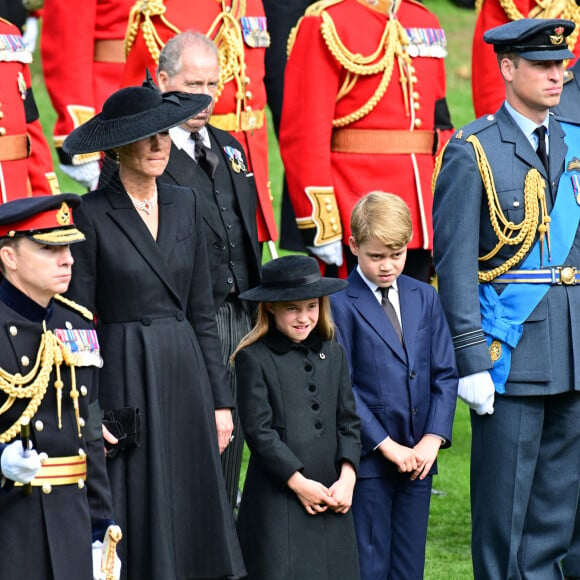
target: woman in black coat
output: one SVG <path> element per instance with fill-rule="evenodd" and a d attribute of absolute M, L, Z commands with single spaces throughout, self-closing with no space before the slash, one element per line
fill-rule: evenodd
<path fill-rule="evenodd" d="M 120 553 L 128 580 L 180 580 L 242 577 L 245 572 L 224 484 L 219 454 L 230 435 L 218 443 L 215 418 L 229 414 L 233 405 L 225 377 L 214 314 L 209 272 L 199 204 L 192 190 L 158 183 L 156 178 L 166 169 L 171 143 L 167 130 L 201 111 L 210 101 L 203 95 L 161 94 L 152 86 L 122 88 L 108 99 L 101 113 L 73 132 L 63 145 L 72 155 L 101 149 L 118 154 L 119 168 L 105 187 L 84 196 L 84 209 L 74 216 L 87 237 L 85 248 L 73 252 L 75 263 L 70 295 L 81 300 L 96 313 L 104 363 L 100 381 L 100 404 L 106 415 L 113 414 L 132 438 L 108 465 L 116 516 L 126 535 Z M 140 420 L 139 446 L 133 434 L 137 416 Z"/>

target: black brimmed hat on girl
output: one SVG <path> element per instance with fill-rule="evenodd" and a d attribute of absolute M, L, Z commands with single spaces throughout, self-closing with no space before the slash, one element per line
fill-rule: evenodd
<path fill-rule="evenodd" d="M 115 92 L 104 102 L 103 111 L 78 127 L 68 135 L 63 144 L 64 151 L 72 155 L 90 153 L 98 151 L 108 151 L 152 136 L 165 131 L 184 122 L 207 108 L 211 102 L 211 97 L 203 94 L 191 94 L 180 92 L 171 92 L 161 93 L 149 75 L 142 86 L 126 87 Z"/>
<path fill-rule="evenodd" d="M 255 302 L 284 302 L 310 299 L 332 294 L 341 290 L 347 286 L 347 281 L 339 279 L 322 277 L 318 263 L 315 258 L 299 255 L 290 255 L 275 259 L 265 264 L 262 269 L 262 283 L 254 288 L 240 294 L 240 299 Z"/>

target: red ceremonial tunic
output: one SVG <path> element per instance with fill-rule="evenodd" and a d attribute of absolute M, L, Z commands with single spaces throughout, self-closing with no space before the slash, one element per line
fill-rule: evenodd
<path fill-rule="evenodd" d="M 411 40 L 409 49 L 410 65 L 402 79 L 398 59 L 379 45 L 387 27 L 389 1 L 379 0 L 373 6 L 363 0 L 322 1 L 310 7 L 298 25 L 296 37 L 286 66 L 284 97 L 280 134 L 280 147 L 290 194 L 299 229 L 303 231 L 307 245 L 321 245 L 341 238 L 346 245 L 350 235 L 350 217 L 353 207 L 363 195 L 377 189 L 397 194 L 409 205 L 413 222 L 413 235 L 409 248 L 432 249 L 432 205 L 431 178 L 434 166 L 433 135 L 439 133 L 439 149 L 450 135 L 450 121 L 440 124 L 436 123 L 436 112 L 447 109 L 445 103 L 444 34 L 436 17 L 418 2 L 403 0 L 395 16 Z M 368 64 L 385 59 L 388 65 L 373 72 L 366 64 L 349 92 L 344 91 L 346 70 L 339 60 L 345 58 L 341 43 L 351 54 L 376 55 Z M 376 91 L 389 68 L 393 71 L 384 95 Z M 402 43 L 391 25 L 392 50 L 401 50 Z M 351 115 L 363 107 L 369 112 L 350 123 Z M 333 120 L 347 118 L 344 127 L 333 127 Z"/>
<path fill-rule="evenodd" d="M 71 158 L 60 149 L 65 138 L 76 127 L 101 111 L 103 103 L 112 93 L 120 88 L 124 61 L 123 45 L 130 10 L 134 0 L 81 0 L 73 3 L 62 0 L 45 0 L 41 42 L 41 54 L 46 87 L 57 114 L 57 119 L 54 131 L 54 143 L 62 163 L 71 164 Z M 101 158 L 100 154 L 92 156 L 76 156 L 80 162 Z"/>
<path fill-rule="evenodd" d="M 509 18 L 499 0 L 484 0 L 482 7 L 477 19 L 474 32 L 472 54 L 472 88 L 473 104 L 476 117 L 495 113 L 505 98 L 505 89 L 503 80 L 501 76 L 493 46 L 484 42 L 483 37 L 484 31 L 507 23 L 514 18 Z M 536 0 L 510 0 L 520 17 L 531 17 L 530 12 L 537 7 Z M 576 56 L 580 56 L 580 42 L 571 48 Z M 559 14 L 553 17 L 566 17 L 566 14 Z M 576 61 L 570 61 L 570 66 Z M 568 0 L 575 4 L 574 0 Z"/>
<path fill-rule="evenodd" d="M 243 40 L 243 63 L 245 74 L 237 67 L 236 73 L 242 83 L 240 88 L 231 76 L 224 85 L 214 107 L 211 124 L 229 132 L 243 147 L 250 169 L 254 173 L 258 194 L 257 226 L 259 241 L 276 240 L 278 236 L 273 209 L 268 174 L 268 155 L 267 132 L 265 115 L 266 95 L 264 80 L 264 53 L 268 40 L 264 10 L 261 0 L 225 0 L 221 2 L 214 0 L 166 0 L 157 4 L 164 5 L 166 11 L 161 15 L 151 7 L 144 5 L 139 27 L 129 52 L 123 78 L 123 86 L 139 84 L 143 79 L 146 66 L 153 75 L 157 68 L 159 49 L 178 32 L 189 30 L 199 30 L 215 40 L 221 55 L 223 49 L 220 45 L 221 22 L 218 18 L 223 9 L 233 16 L 241 25 Z M 150 18 L 155 34 L 163 44 L 154 48 L 152 54 L 145 41 L 142 24 L 146 17 Z M 255 30 L 244 33 L 244 23 Z M 262 33 L 258 46 L 254 46 L 259 35 L 256 30 Z"/>
<path fill-rule="evenodd" d="M 24 197 L 46 195 L 59 192 L 57 179 L 54 173 L 50 149 L 43 134 L 31 88 L 31 79 L 28 64 L 32 59 L 31 55 L 24 47 L 19 28 L 0 17 L 0 62 L 1 66 L 0 83 L 0 203 Z"/>

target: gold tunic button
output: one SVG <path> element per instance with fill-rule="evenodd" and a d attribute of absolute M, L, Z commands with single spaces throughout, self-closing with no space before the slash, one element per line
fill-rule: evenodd
<path fill-rule="evenodd" d="M 336 224 L 332 226 L 332 230 L 335 232 L 339 230 L 337 229 L 339 229 L 337 225 Z"/>
<path fill-rule="evenodd" d="M 251 100 L 253 95 L 251 91 L 246 91 L 246 94 L 245 92 L 246 99 Z"/>
<path fill-rule="evenodd" d="M 85 385 L 81 385 L 80 390 L 80 392 L 82 396 L 86 396 L 88 394 L 88 390 L 86 386 Z"/>
<path fill-rule="evenodd" d="M 421 119 L 415 119 L 414 124 L 414 125 L 416 128 L 420 128 L 422 126 L 422 122 Z"/>
<path fill-rule="evenodd" d="M 5 127 L 0 127 L 0 136 L 4 136 L 5 135 L 7 131 Z"/>
<path fill-rule="evenodd" d="M 39 432 L 43 431 L 44 427 L 43 421 L 39 420 L 36 420 L 34 423 L 34 427 L 35 431 Z"/>
<path fill-rule="evenodd" d="M 85 449 L 79 448 L 78 453 L 79 456 L 84 457 L 86 454 L 87 453 L 83 450 Z"/>
<path fill-rule="evenodd" d="M 1 110 L 0 113 L 0 119 L 4 118 L 4 114 Z"/>
<path fill-rule="evenodd" d="M 71 322 L 67 321 L 65 323 L 65 327 L 70 330 L 71 328 L 72 330 L 73 326 Z"/>
<path fill-rule="evenodd" d="M 50 484 L 46 483 L 42 485 L 42 492 L 47 495 L 51 493 L 52 491 L 52 487 Z"/>
<path fill-rule="evenodd" d="M 27 366 L 31 363 L 30 362 L 29 358 L 25 355 L 24 354 L 21 358 L 21 362 L 22 366 Z"/>
<path fill-rule="evenodd" d="M 82 428 L 83 427 L 85 426 L 85 422 L 84 418 L 80 417 L 79 420 L 79 424 Z"/>
<path fill-rule="evenodd" d="M 9 327 L 9 332 L 11 336 L 15 336 L 18 334 L 18 330 L 16 326 L 13 325 Z"/>
<path fill-rule="evenodd" d="M 415 110 L 419 110 L 420 108 L 420 103 L 416 101 L 413 104 L 413 106 Z"/>
<path fill-rule="evenodd" d="M 414 99 L 418 99 L 420 95 L 419 94 L 417 91 L 414 91 L 412 94 L 412 95 Z"/>
<path fill-rule="evenodd" d="M 48 457 L 47 453 L 46 452 L 42 452 L 38 454 L 39 459 L 41 464 L 43 464 L 46 460 Z"/>
<path fill-rule="evenodd" d="M 85 487 L 85 483 L 83 479 L 79 479 L 77 484 L 79 489 L 81 489 L 81 490 Z"/>

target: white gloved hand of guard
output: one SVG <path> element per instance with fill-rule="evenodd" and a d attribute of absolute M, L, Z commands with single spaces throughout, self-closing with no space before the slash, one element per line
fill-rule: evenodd
<path fill-rule="evenodd" d="M 473 410 L 479 415 L 489 414 L 493 414 L 494 410 L 494 404 L 495 388 L 490 373 L 486 370 L 460 378 L 458 388 L 458 397 L 463 401 Z"/>
<path fill-rule="evenodd" d="M 22 35 L 23 42 L 26 48 L 30 53 L 34 53 L 38 37 L 38 18 L 30 16 L 26 20 L 24 26 L 24 31 Z"/>
<path fill-rule="evenodd" d="M 341 240 L 320 246 L 307 246 L 307 249 L 314 255 L 325 263 L 330 265 L 334 264 L 339 267 L 343 264 L 343 248 Z"/>
<path fill-rule="evenodd" d="M 69 177 L 86 187 L 91 191 L 97 188 L 100 172 L 100 166 L 98 161 L 94 160 L 78 165 L 71 165 L 61 164 L 60 167 L 63 172 Z"/>
<path fill-rule="evenodd" d="M 31 449 L 24 455 L 22 440 L 15 440 L 4 448 L 0 461 L 0 467 L 2 474 L 5 478 L 19 483 L 26 484 L 31 482 L 39 471 L 41 467 L 41 463 L 38 454 L 35 450 Z"/>

